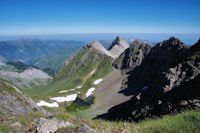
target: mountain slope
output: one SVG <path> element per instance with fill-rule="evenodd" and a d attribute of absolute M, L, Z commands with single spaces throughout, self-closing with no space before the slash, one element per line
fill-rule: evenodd
<path fill-rule="evenodd" d="M 21 114 L 36 113 L 41 113 L 45 115 L 51 115 L 48 112 L 41 108 L 37 106 L 37 105 L 33 100 L 26 96 L 21 93 L 17 88 L 13 86 L 9 83 L 0 79 L 0 97 L 2 102 L 0 104 L 0 112 L 1 116 L 2 114 L 9 115 L 7 114 L 17 115 Z"/>
<path fill-rule="evenodd" d="M 131 73 L 130 71 L 129 81 L 128 85 L 131 87 L 132 85 L 135 86 L 137 85 L 139 88 L 144 88 L 142 87 L 146 86 L 155 80 L 155 76 L 156 77 L 162 73 L 162 72 L 167 70 L 171 64 L 172 63 L 181 58 L 187 53 L 188 48 L 183 42 L 178 39 L 174 37 L 170 37 L 169 39 L 161 42 L 152 48 L 148 55 L 149 56 L 146 56 L 142 62 L 142 64 L 134 69 Z"/>
<path fill-rule="evenodd" d="M 200 56 L 199 52 L 200 52 L 198 48 L 200 44 L 199 41 L 193 46 L 189 49 L 182 43 L 178 39 L 174 38 L 170 38 L 169 40 L 158 44 L 153 48 L 147 58 L 150 61 L 144 60 L 147 67 L 151 68 L 150 63 L 146 64 L 146 62 L 150 62 L 152 60 L 158 63 L 156 58 L 161 58 L 160 55 L 168 53 L 167 54 L 170 59 L 164 60 L 166 66 L 162 68 L 156 67 L 152 61 L 151 65 L 157 68 L 155 72 L 157 72 L 153 79 L 150 77 L 148 85 L 139 90 L 133 95 L 132 99 L 122 104 L 117 106 L 110 109 L 108 113 L 101 116 L 99 116 L 107 119 L 114 120 L 124 119 L 125 120 L 131 119 L 135 121 L 139 121 L 144 119 L 151 118 L 160 117 L 167 114 L 171 114 L 179 112 L 186 109 L 192 109 L 200 107 L 200 100 L 199 102 L 200 94 L 199 88 L 200 78 L 199 76 L 200 72 L 200 62 L 199 58 Z M 161 50 L 160 46 L 167 48 L 160 54 Z M 140 69 L 144 70 L 145 66 L 141 66 Z M 142 72 L 138 69 L 134 71 Z M 158 54 L 158 46 L 160 51 Z M 133 81 L 139 77 L 135 77 Z M 134 77 L 132 75 L 129 79 Z M 146 78 L 144 77 L 144 83 Z M 157 53 L 154 55 L 153 53 Z M 134 75 L 135 76 L 139 75 Z"/>

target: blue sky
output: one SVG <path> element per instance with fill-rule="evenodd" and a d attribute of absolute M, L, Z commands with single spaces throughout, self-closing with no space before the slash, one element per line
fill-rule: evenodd
<path fill-rule="evenodd" d="M 0 35 L 33 34 L 51 34 L 74 33 L 200 33 L 200 0 L 0 0 Z"/>

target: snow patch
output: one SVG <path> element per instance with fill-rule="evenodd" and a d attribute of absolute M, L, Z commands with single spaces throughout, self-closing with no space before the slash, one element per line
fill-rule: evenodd
<path fill-rule="evenodd" d="M 88 97 L 94 93 L 92 92 L 96 89 L 93 87 L 89 89 L 85 95 L 87 96 L 85 97 Z"/>
<path fill-rule="evenodd" d="M 64 91 L 59 91 L 59 93 L 65 93 L 69 91 L 67 90 L 62 90 Z"/>
<path fill-rule="evenodd" d="M 57 102 L 49 103 L 44 101 L 40 101 L 36 104 L 39 106 L 43 106 L 52 107 L 59 107 L 58 103 Z"/>
<path fill-rule="evenodd" d="M 148 87 L 149 86 L 145 86 L 141 89 L 142 91 L 147 89 Z"/>
<path fill-rule="evenodd" d="M 79 89 L 83 87 L 82 86 L 78 86 L 75 88 Z"/>
<path fill-rule="evenodd" d="M 91 75 L 93 75 L 96 71 L 97 70 L 93 70 L 90 74 Z"/>
<path fill-rule="evenodd" d="M 53 97 L 49 99 L 54 100 L 58 102 L 59 103 L 63 102 L 67 101 L 65 102 L 73 101 L 77 98 L 77 94 L 73 94 L 69 95 L 65 97 Z"/>
<path fill-rule="evenodd" d="M 99 79 L 94 81 L 94 85 L 96 85 L 103 81 L 103 79 Z"/>

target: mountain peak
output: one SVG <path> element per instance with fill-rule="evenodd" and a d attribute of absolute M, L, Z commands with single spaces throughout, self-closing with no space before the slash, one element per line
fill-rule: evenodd
<path fill-rule="evenodd" d="M 122 36 L 117 36 L 115 40 L 113 41 L 111 46 L 110 46 L 108 50 L 109 50 L 111 54 L 115 56 L 116 59 L 123 51 L 129 47 L 129 45 L 127 41 L 126 42 L 126 38 L 125 40 Z"/>
<path fill-rule="evenodd" d="M 121 36 L 117 36 L 114 41 L 113 41 L 111 46 L 110 46 L 108 50 L 110 50 L 116 45 L 117 45 L 125 49 L 129 47 L 128 42 L 125 40 L 127 39 L 125 39 Z"/>
<path fill-rule="evenodd" d="M 171 36 L 168 40 L 163 41 L 159 43 L 158 44 L 159 47 L 164 47 L 162 46 L 167 47 L 173 47 L 171 46 L 175 47 L 184 48 L 188 48 L 182 41 L 175 37 Z"/>
<path fill-rule="evenodd" d="M 103 47 L 101 43 L 100 42 L 95 40 L 96 41 L 92 41 L 88 43 L 88 44 L 84 46 L 85 49 L 89 48 L 102 47 Z"/>
<path fill-rule="evenodd" d="M 93 48 L 97 50 L 103 54 L 107 54 L 106 55 L 111 57 L 114 58 L 108 51 L 108 50 L 104 48 L 102 44 L 98 41 L 94 41 L 90 42 L 82 48 L 86 49 Z"/>

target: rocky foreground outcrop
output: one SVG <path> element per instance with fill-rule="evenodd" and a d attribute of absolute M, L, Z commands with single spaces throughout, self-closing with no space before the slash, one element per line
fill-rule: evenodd
<path fill-rule="evenodd" d="M 45 116 L 50 116 L 51 114 L 42 108 L 38 106 L 37 105 L 31 98 L 26 96 L 22 94 L 20 90 L 19 90 L 15 87 L 8 83 L 1 80 L 0 81 L 0 114 L 2 114 L 9 115 L 7 114 L 14 115 L 26 115 L 30 113 L 40 113 L 44 115 Z"/>
<path fill-rule="evenodd" d="M 178 38 L 171 37 L 170 39 L 159 43 L 151 49 L 150 53 L 144 58 L 141 65 L 132 70 L 128 79 L 128 90 L 135 89 L 133 96 L 131 100 L 116 106 L 110 109 L 108 113 L 98 117 L 111 120 L 123 120 L 138 121 L 150 118 L 161 117 L 164 115 L 177 113 L 189 109 L 195 109 L 200 107 L 200 44 L 200 40 L 194 45 L 189 48 L 182 42 Z"/>

